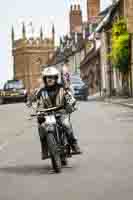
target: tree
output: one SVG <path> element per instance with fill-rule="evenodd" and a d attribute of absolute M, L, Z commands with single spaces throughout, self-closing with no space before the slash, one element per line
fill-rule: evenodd
<path fill-rule="evenodd" d="M 122 82 L 123 88 L 128 85 L 128 79 L 129 67 L 128 69 L 129 63 L 129 35 L 127 31 L 127 28 L 125 19 L 122 18 L 118 20 L 114 23 L 112 30 L 112 50 L 109 56 L 111 60 L 112 64 L 113 67 L 117 69 L 118 69 L 122 76 Z"/>

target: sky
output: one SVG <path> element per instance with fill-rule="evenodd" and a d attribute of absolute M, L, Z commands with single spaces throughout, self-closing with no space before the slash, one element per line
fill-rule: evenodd
<path fill-rule="evenodd" d="M 0 88 L 3 87 L 4 82 L 9 79 L 12 79 L 13 75 L 13 62 L 11 48 L 11 29 L 12 25 L 14 26 L 16 39 L 20 37 L 21 36 L 21 32 L 22 22 L 26 22 L 25 23 L 27 27 L 27 33 L 29 37 L 31 33 L 31 28 L 29 25 L 31 20 L 34 28 L 34 34 L 36 37 L 39 33 L 40 26 L 42 25 L 44 32 L 44 34 L 47 38 L 51 33 L 51 29 L 53 22 L 55 25 L 56 37 L 56 41 L 58 41 L 58 38 L 64 34 L 68 33 L 69 31 L 69 9 L 71 4 L 78 3 L 81 5 L 83 11 L 84 19 L 85 21 L 86 17 L 86 0 L 31 0 L 5 0 L 1 2 L 0 23 L 0 77 Z M 111 3 L 111 0 L 101 0 L 101 8 L 102 10 L 106 7 Z"/>

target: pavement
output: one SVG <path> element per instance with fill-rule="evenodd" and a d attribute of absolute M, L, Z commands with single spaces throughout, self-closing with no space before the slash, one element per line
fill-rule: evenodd
<path fill-rule="evenodd" d="M 86 102 L 79 102 L 79 110 L 73 114 L 72 118 L 73 126 L 75 134 L 78 138 L 83 153 L 82 155 L 74 156 L 69 160 L 67 167 L 64 167 L 61 174 L 56 174 L 52 171 L 50 160 L 41 161 L 40 156 L 40 146 L 35 119 L 31 120 L 28 120 L 28 111 L 23 104 L 13 104 L 0 106 L 0 140 L 2 141 L 0 147 L 0 200 L 53 200 L 82 200 L 132 200 L 133 196 L 133 122 L 133 112 L 130 108 L 98 101 L 90 101 Z"/>
<path fill-rule="evenodd" d="M 88 101 L 102 101 L 106 103 L 110 103 L 118 105 L 121 105 L 126 107 L 133 108 L 133 98 L 131 97 L 108 97 L 110 98 L 106 97 L 100 96 L 100 93 L 97 93 L 91 96 L 88 96 Z"/>
<path fill-rule="evenodd" d="M 104 101 L 108 103 L 118 104 L 124 106 L 131 108 L 133 108 L 133 98 L 125 98 L 116 97 L 112 98 L 105 98 Z"/>
<path fill-rule="evenodd" d="M 99 95 L 101 94 L 99 93 L 98 93 L 88 96 L 88 101 L 103 101 L 104 99 L 104 97 Z"/>

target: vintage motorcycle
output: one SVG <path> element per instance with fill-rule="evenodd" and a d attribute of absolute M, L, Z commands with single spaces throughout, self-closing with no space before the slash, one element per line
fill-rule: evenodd
<path fill-rule="evenodd" d="M 62 109 L 62 106 L 58 107 L 55 107 L 47 109 L 40 109 L 36 111 L 36 114 L 33 114 L 30 116 L 34 117 L 35 115 L 38 119 L 38 117 L 43 117 L 44 119 L 44 124 L 46 132 L 46 138 L 48 149 L 48 154 L 50 155 L 47 157 L 51 159 L 52 166 L 55 172 L 57 173 L 61 172 L 62 166 L 63 165 L 67 165 L 67 161 L 68 157 L 73 157 L 71 156 L 75 154 L 71 151 L 70 145 L 68 143 L 65 131 L 60 122 L 60 118 L 62 114 L 61 114 L 60 110 Z"/>

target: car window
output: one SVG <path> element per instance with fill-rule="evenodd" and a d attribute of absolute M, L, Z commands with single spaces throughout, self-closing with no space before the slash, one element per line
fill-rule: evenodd
<path fill-rule="evenodd" d="M 23 82 L 21 81 L 11 81 L 13 82 L 9 82 L 5 84 L 5 89 L 23 89 L 24 87 Z"/>
<path fill-rule="evenodd" d="M 75 78 L 71 80 L 72 84 L 83 84 L 83 81 L 82 80 L 78 78 Z"/>

